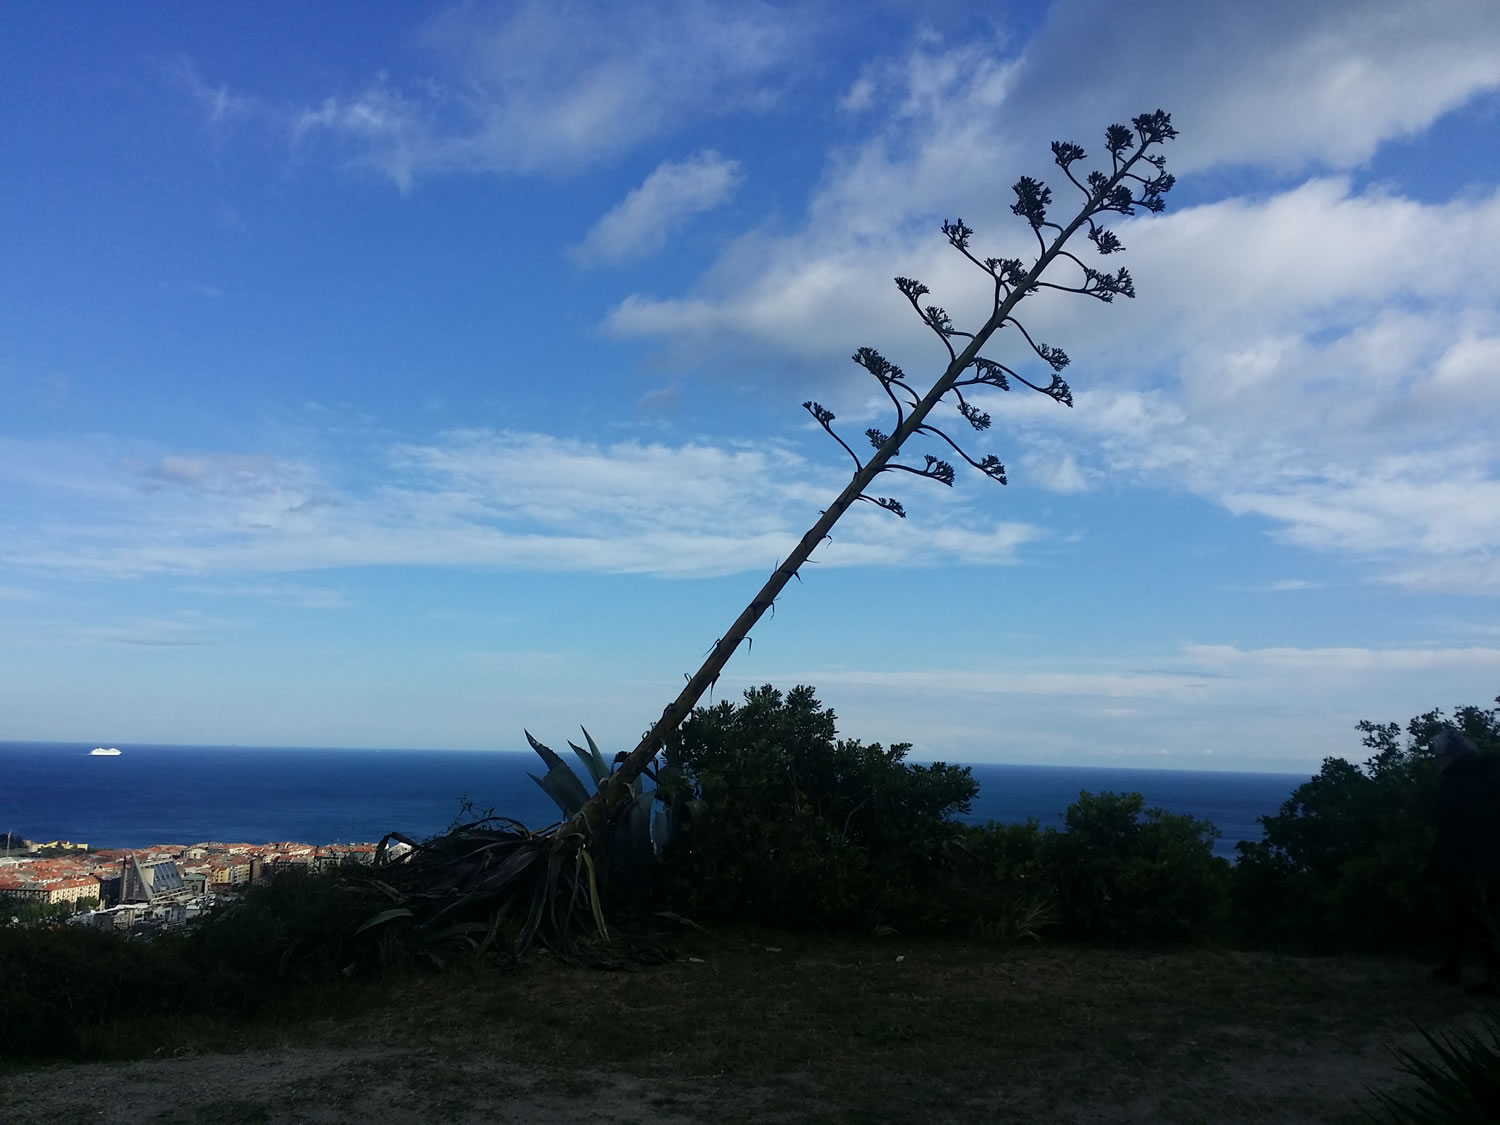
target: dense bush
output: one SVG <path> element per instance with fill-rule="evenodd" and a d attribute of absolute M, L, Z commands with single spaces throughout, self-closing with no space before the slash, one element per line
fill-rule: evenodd
<path fill-rule="evenodd" d="M 108 1024 L 213 1011 L 236 1016 L 246 1014 L 248 1001 L 258 995 L 231 966 L 202 961 L 186 935 L 168 934 L 151 941 L 131 940 L 115 933 L 71 925 L 0 927 L 0 1025 L 16 1031 L 0 1050 L 7 1057 L 85 1057 L 94 1053 L 101 1032 Z"/>
<path fill-rule="evenodd" d="M 1140 794 L 1084 793 L 1065 813 L 1065 830 L 1048 829 L 1042 840 L 1041 859 L 1055 893 L 1059 936 L 1119 944 L 1191 941 L 1221 932 L 1229 911 L 1229 862 L 1212 855 L 1218 829 L 1209 822 L 1157 809 L 1144 810 Z"/>
<path fill-rule="evenodd" d="M 376 935 L 355 937 L 356 924 L 369 912 L 349 897 L 349 885 L 332 874 L 287 872 L 268 885 L 250 888 L 244 900 L 215 912 L 186 931 L 163 933 L 144 939 L 67 923 L 0 926 L 0 1027 L 24 1030 L 0 1046 L 0 1057 L 86 1057 L 112 1054 L 117 1037 L 128 1041 L 130 1026 L 199 1016 L 234 1020 L 253 1016 L 270 1004 L 285 1012 L 310 1011 L 329 996 L 328 987 L 344 978 L 340 968 L 375 964 L 382 952 Z"/>
<path fill-rule="evenodd" d="M 836 738 L 835 716 L 804 686 L 784 695 L 769 686 L 747 692 L 744 705 L 721 704 L 694 712 L 669 746 L 661 785 L 680 808 L 686 795 L 703 801 L 667 854 L 670 895 L 689 913 L 782 925 L 856 927 L 885 926 L 1012 939 L 1047 929 L 1078 939 L 1124 942 L 1189 940 L 1217 930 L 1227 913 L 1228 865 L 1212 856 L 1213 825 L 1155 810 L 1143 812 L 1139 795 L 1086 794 L 1068 810 L 1065 830 L 1041 830 L 1036 823 L 972 826 L 957 821 L 978 790 L 967 767 L 911 765 L 906 744 L 884 748 Z"/>
<path fill-rule="evenodd" d="M 934 884 L 941 889 L 944 900 L 957 904 L 953 928 L 956 933 L 1005 942 L 1038 937 L 1057 922 L 1056 897 L 1049 871 L 1043 859 L 1043 832 L 1034 818 L 1025 822 L 1010 824 L 992 821 L 964 826 L 956 848 L 945 857 L 950 861 L 934 876 Z"/>
<path fill-rule="evenodd" d="M 0 893 L 0 926 L 9 923 L 36 923 L 52 920 L 61 921 L 74 914 L 94 909 L 98 904 L 97 898 L 91 898 L 53 903 L 46 903 L 8 893 Z"/>
<path fill-rule="evenodd" d="M 963 831 L 955 815 L 966 811 L 978 788 L 967 769 L 939 763 L 928 767 L 905 762 L 909 746 L 872 744 L 837 738 L 835 714 L 818 703 L 811 688 L 798 686 L 784 695 L 769 685 L 747 692 L 742 707 L 725 703 L 695 710 L 669 742 L 662 778 L 664 794 L 701 800 L 701 814 L 687 817 L 667 855 L 669 893 L 685 908 L 704 915 L 748 917 L 760 923 L 823 926 L 941 922 L 944 909 L 925 888 L 937 863 Z"/>
<path fill-rule="evenodd" d="M 1291 950 L 1319 952 L 1425 950 L 1436 941 L 1441 907 L 1437 890 L 1425 876 L 1435 832 L 1433 813 L 1437 779 L 1429 742 L 1446 721 L 1441 711 L 1431 711 L 1410 720 L 1405 741 L 1398 723 L 1360 722 L 1364 746 L 1372 753 L 1360 767 L 1339 758 L 1326 758 L 1319 774 L 1295 790 L 1276 815 L 1261 818 L 1266 837 L 1260 842 L 1241 842 L 1233 882 L 1236 932 L 1251 943 Z M 1461 706 L 1450 720 L 1485 752 L 1500 752 L 1500 710 Z"/>

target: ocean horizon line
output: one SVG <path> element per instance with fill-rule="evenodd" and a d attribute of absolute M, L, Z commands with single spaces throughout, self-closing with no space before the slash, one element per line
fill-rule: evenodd
<path fill-rule="evenodd" d="M 235 752 L 284 752 L 488 755 L 516 755 L 535 757 L 528 747 L 450 747 L 376 746 L 234 743 L 203 743 L 106 740 L 0 739 L 0 747 L 57 748 L 86 753 L 96 747 L 117 748 L 124 752 L 149 750 Z M 1057 761 L 1022 761 L 991 759 L 966 760 L 908 755 L 910 764 L 925 765 L 940 762 L 959 766 L 1052 769 L 1060 770 L 1218 774 L 1311 778 L 1318 769 L 1283 764 L 1273 768 L 1250 768 L 1244 765 L 1221 766 L 1198 763 L 1187 765 L 1167 754 L 1121 754 L 1112 760 L 1095 762 Z"/>

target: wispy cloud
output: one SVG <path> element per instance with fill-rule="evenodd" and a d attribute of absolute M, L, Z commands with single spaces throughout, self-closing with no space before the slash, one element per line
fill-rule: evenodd
<path fill-rule="evenodd" d="M 729 198 L 742 179 L 740 164 L 709 149 L 680 161 L 664 161 L 636 188 L 596 223 L 579 245 L 570 252 L 583 265 L 595 262 L 618 263 L 645 257 L 663 248 L 670 233 L 682 228 L 694 216 L 717 207 Z"/>
<path fill-rule="evenodd" d="M 255 97 L 231 91 L 226 84 L 213 85 L 203 79 L 194 63 L 186 55 L 180 55 L 164 66 L 164 70 L 170 81 L 186 92 L 199 107 L 206 121 L 212 126 L 221 127 L 264 114 L 268 111 L 265 104 Z"/>
<path fill-rule="evenodd" d="M 226 623 L 191 612 L 185 612 L 171 616 L 133 617 L 111 624 L 103 624 L 83 627 L 72 630 L 74 637 L 88 642 L 101 642 L 147 648 L 172 648 L 201 646 L 208 643 L 208 631 Z"/>
<path fill-rule="evenodd" d="M 1229 592 L 1256 593 L 1296 592 L 1323 588 L 1321 583 L 1300 579 L 1284 579 L 1246 585 L 1228 585 L 1220 588 Z"/>
<path fill-rule="evenodd" d="M 1236 671 L 1251 668 L 1287 670 L 1299 673 L 1312 669 L 1340 673 L 1373 669 L 1400 671 L 1439 667 L 1500 667 L 1500 648 L 1482 647 L 1305 647 L 1278 646 L 1247 649 L 1229 645 L 1191 644 L 1182 648 L 1185 658 L 1205 668 Z"/>
<path fill-rule="evenodd" d="M 821 687 L 852 685 L 905 692 L 974 695 L 1128 698 L 1189 698 L 1209 684 L 1209 678 L 1191 673 L 1146 673 L 1124 670 L 1106 672 L 1088 671 L 1035 672 L 1006 668 L 987 671 L 961 668 L 957 669 L 880 671 L 824 668 L 811 677 L 805 672 L 772 680 L 778 682 L 792 682 L 798 678 L 810 678 Z"/>
<path fill-rule="evenodd" d="M 1384 582 L 1416 591 L 1455 594 L 1475 594 L 1492 595 L 1500 591 L 1500 552 L 1488 550 L 1464 556 L 1421 560 L 1405 565 L 1382 576 Z"/>
<path fill-rule="evenodd" d="M 839 101 L 839 108 L 846 113 L 857 114 L 869 108 L 873 104 L 875 91 L 874 81 L 868 76 L 862 76 L 853 82 Z"/>
<path fill-rule="evenodd" d="M 70 521 L 7 529 L 0 560 L 12 566 L 114 575 L 155 573 L 273 573 L 363 566 L 482 567 L 690 576 L 725 574 L 764 568 L 785 557 L 829 495 L 844 483 L 837 470 L 814 464 L 775 444 L 724 446 L 630 442 L 603 444 L 564 440 L 541 434 L 470 430 L 447 433 L 435 442 L 395 444 L 360 488 L 333 485 L 333 472 L 309 461 L 242 454 L 171 454 L 148 461 L 103 458 L 98 464 L 110 488 L 93 478 L 33 477 L 30 484 L 51 510 L 70 512 Z M 829 566 L 925 565 L 944 561 L 1004 565 L 1045 532 L 1030 524 L 996 520 L 949 498 L 902 522 L 866 505 L 847 516 L 837 539 L 821 548 L 818 559 Z M 11 450 L 31 462 L 36 452 L 17 442 Z"/>
<path fill-rule="evenodd" d="M 0 585 L 0 601 L 22 602 L 34 600 L 37 596 L 34 590 L 22 587 L 5 585 Z"/>
<path fill-rule="evenodd" d="M 920 757 L 948 757 L 967 752 L 972 758 L 1069 764 L 1099 764 L 1110 757 L 1179 759 L 1186 768 L 1204 768 L 1204 758 L 1231 756 L 1238 768 L 1315 769 L 1323 756 L 1364 757 L 1354 725 L 1361 719 L 1401 720 L 1433 706 L 1433 684 L 1442 683 L 1455 703 L 1479 703 L 1492 696 L 1500 662 L 1500 648 L 1484 645 L 1453 647 L 1247 647 L 1193 642 L 1165 652 L 1067 657 L 980 659 L 956 666 L 905 668 L 838 667 L 737 669 L 720 687 L 726 695 L 761 682 L 816 684 L 825 699 L 837 700 L 841 732 L 858 737 L 913 741 Z"/>
<path fill-rule="evenodd" d="M 184 587 L 186 592 L 214 598 L 247 598 L 263 600 L 274 603 L 312 609 L 342 609 L 350 607 L 353 603 L 348 593 L 336 588 L 301 585 L 289 583 L 241 583 L 214 585 L 195 585 Z"/>
<path fill-rule="evenodd" d="M 422 175 L 445 173 L 519 173 L 568 171 L 614 157 L 696 121 L 729 113 L 756 112 L 776 103 L 822 23 L 817 16 L 755 1 L 726 8 L 697 0 L 662 0 L 628 7 L 531 2 L 486 10 L 458 4 L 430 23 L 419 37 L 434 63 L 435 76 L 403 82 L 384 73 L 355 93 L 333 93 L 315 105 L 287 112 L 291 133 L 298 144 L 327 143 L 356 162 L 380 170 L 406 191 Z"/>

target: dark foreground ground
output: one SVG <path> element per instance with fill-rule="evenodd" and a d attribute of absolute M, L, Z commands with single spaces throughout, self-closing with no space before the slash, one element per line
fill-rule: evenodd
<path fill-rule="evenodd" d="M 293 1025 L 151 1027 L 150 1038 L 115 1043 L 116 1052 L 154 1054 L 134 1061 L 31 1068 L 0 1073 L 0 1120 L 7 1123 L 580 1122 L 1134 1122 L 1356 1122 L 1376 1107 L 1370 1089 L 1394 1090 L 1406 1083 L 1391 1048 L 1423 1048 L 1412 1021 L 1437 1030 L 1473 1023 L 1482 1002 L 1427 984 L 1422 965 L 1382 959 L 1305 959 L 1229 952 L 1121 953 L 1039 946 L 1005 950 L 967 943 L 861 942 L 743 934 L 691 939 L 671 964 L 621 973 L 571 969 L 539 955 L 516 970 L 471 966 L 389 982 L 346 1011 Z"/>

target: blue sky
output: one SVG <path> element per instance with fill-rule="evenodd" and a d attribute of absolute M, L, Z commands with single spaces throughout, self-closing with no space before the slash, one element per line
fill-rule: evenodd
<path fill-rule="evenodd" d="M 1096 154 L 1105 125 L 1160 107 L 1174 115 L 1168 212 L 1117 224 L 1140 297 L 1114 304 L 1043 298 L 1021 306 L 1035 335 L 1069 350 L 1075 409 L 1014 392 L 982 402 L 996 423 L 974 446 L 1007 462 L 1008 487 L 962 471 L 953 490 L 897 475 L 905 522 L 865 505 L 847 517 L 724 674 L 717 697 L 759 682 L 814 684 L 851 736 L 914 743 L 917 758 L 1232 769 L 1313 769 L 1325 754 L 1361 756 L 1353 723 L 1493 699 L 1500 680 L 1500 15 L 1491 1 L 1191 5 L 1061 2 L 1003 5 L 571 4 L 12 6 L 0 46 L 0 739 L 483 748 L 519 746 L 521 727 L 559 743 L 583 723 L 609 748 L 630 746 L 847 477 L 847 458 L 799 408 L 810 397 L 833 408 L 846 435 L 889 425 L 877 386 L 848 356 L 867 344 L 929 382 L 945 356 L 890 281 L 918 276 L 964 327 L 986 314 L 983 280 L 944 243 L 939 224 L 961 215 L 984 255 L 1023 253 L 1029 234 L 1008 206 L 1020 174 L 1057 181 L 1047 142 L 1073 138 Z"/>

